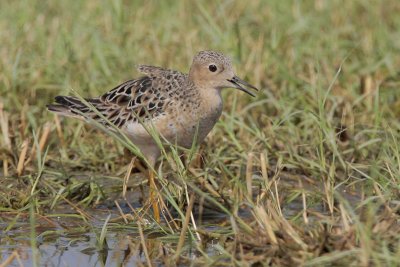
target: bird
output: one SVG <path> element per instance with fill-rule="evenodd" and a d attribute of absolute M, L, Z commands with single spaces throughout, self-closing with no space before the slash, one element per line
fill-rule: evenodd
<path fill-rule="evenodd" d="M 78 118 L 90 123 L 96 122 L 101 124 L 111 131 L 120 130 L 138 147 L 149 165 L 149 187 L 154 189 L 154 168 L 158 159 L 161 155 L 161 150 L 154 137 L 149 131 L 149 127 L 153 127 L 163 139 L 179 147 L 188 148 L 192 147 L 193 143 L 201 143 L 212 129 L 220 117 L 223 109 L 222 89 L 229 88 L 235 88 L 255 97 L 256 87 L 236 76 L 231 59 L 222 52 L 210 51 L 199 51 L 194 57 L 188 73 L 150 65 L 138 65 L 137 69 L 144 76 L 126 81 L 98 97 L 81 99 L 73 96 L 56 96 L 54 104 L 47 105 L 48 110 L 62 116 Z M 153 212 L 158 222 L 160 218 L 158 206 L 153 202 Z"/>

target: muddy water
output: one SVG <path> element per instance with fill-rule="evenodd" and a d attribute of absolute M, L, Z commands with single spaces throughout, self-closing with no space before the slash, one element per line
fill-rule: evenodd
<path fill-rule="evenodd" d="M 105 204 L 95 209 L 87 208 L 83 211 L 92 217 L 88 223 L 79 218 L 64 216 L 77 213 L 71 207 L 66 205 L 46 214 L 46 217 L 35 216 L 35 225 L 33 232 L 35 245 L 31 243 L 31 228 L 28 215 L 21 216 L 13 226 L 11 230 L 6 230 L 17 214 L 11 213 L 3 213 L 0 217 L 0 265 L 10 260 L 9 266 L 34 266 L 35 258 L 39 266 L 133 266 L 146 264 L 146 259 L 141 246 L 141 241 L 136 224 L 130 223 L 124 225 L 119 212 L 112 200 L 108 206 L 113 208 L 107 208 Z M 172 241 L 162 237 L 157 237 L 152 233 L 144 231 L 146 238 L 145 242 L 151 259 L 156 258 L 160 255 L 160 247 Z M 219 221 L 224 220 L 222 214 L 206 214 L 203 218 L 209 227 L 214 229 L 219 226 L 211 224 L 211 217 Z M 110 219 L 107 225 L 106 241 L 101 247 L 99 240 L 104 221 L 110 214 Z M 120 206 L 125 214 L 131 213 L 129 208 L 123 201 L 119 201 Z M 63 216 L 56 216 L 62 212 Z M 176 236 L 173 241 L 177 241 Z"/>
<path fill-rule="evenodd" d="M 94 227 L 82 226 L 81 220 L 68 219 L 69 221 L 59 218 L 64 222 L 57 224 L 58 220 L 56 217 L 51 225 L 45 220 L 37 219 L 37 223 L 35 228 L 36 244 L 37 257 L 40 266 L 134 266 L 142 264 L 146 264 L 146 259 L 141 247 L 141 241 L 138 233 L 138 229 L 133 226 L 124 228 L 114 227 L 112 223 L 107 224 L 109 225 L 106 237 L 106 244 L 101 248 L 97 240 L 98 240 L 104 220 L 111 211 L 112 217 L 111 221 L 120 215 L 116 210 L 91 211 L 86 211 L 96 217 L 96 221 L 91 222 Z M 4 262 L 16 252 L 19 259 L 14 258 L 8 266 L 34 266 L 35 257 L 33 253 L 30 235 L 31 235 L 30 229 L 29 218 L 25 223 L 21 223 L 11 230 L 6 233 L 0 232 L 0 264 Z M 197 226 L 210 231 L 217 231 L 224 222 L 229 224 L 229 218 L 215 212 L 206 213 L 202 218 L 203 224 Z M 146 238 L 146 245 L 152 259 L 160 255 L 160 247 L 161 243 L 165 244 L 172 241 L 171 240 L 154 237 L 149 238 L 150 234 Z M 211 240 L 206 252 L 210 255 L 217 253 L 213 248 L 214 241 Z M 6 229 L 8 223 L 0 223 L 0 229 Z M 248 212 L 244 211 L 242 216 L 247 216 Z M 118 225 L 124 225 L 120 221 Z"/>
<path fill-rule="evenodd" d="M 10 260 L 8 266 L 34 266 L 35 258 L 39 266 L 135 266 L 146 262 L 145 256 L 141 248 L 141 242 L 136 226 L 124 225 L 121 219 L 117 225 L 112 221 L 121 215 L 112 200 L 108 203 L 94 209 L 87 208 L 83 211 L 91 216 L 89 223 L 77 218 L 62 216 L 58 216 L 53 214 L 71 214 L 77 213 L 69 206 L 59 207 L 52 212 L 54 217 L 48 212 L 45 217 L 36 216 L 36 223 L 32 233 L 28 217 L 21 217 L 11 230 L 6 231 L 8 226 L 14 219 L 16 214 L 0 214 L 0 265 Z M 200 228 L 212 231 L 220 230 L 220 226 L 225 220 L 229 225 L 229 218 L 222 214 L 215 211 L 207 211 L 202 218 Z M 171 242 L 167 239 L 147 237 L 145 241 L 151 258 L 157 258 L 160 254 L 161 243 Z M 285 203 L 282 209 L 286 216 L 291 217 L 300 212 L 303 208 L 301 197 L 289 203 Z M 107 228 L 106 242 L 101 247 L 98 241 L 104 221 L 110 214 L 111 218 Z M 122 211 L 127 214 L 131 212 L 130 208 L 123 201 L 119 201 Z M 138 203 L 138 193 L 130 196 L 132 203 Z M 240 215 L 247 219 L 250 215 L 249 210 L 243 210 Z M 207 251 L 210 255 L 215 253 L 212 244 L 211 240 Z M 353 203 L 357 202 L 349 194 L 347 198 Z M 33 239 L 36 244 L 31 243 L 31 234 L 37 238 Z M 319 213 L 325 211 L 315 206 Z"/>
<path fill-rule="evenodd" d="M 98 241 L 100 234 L 103 222 L 94 223 L 92 230 L 87 227 L 80 229 L 79 223 L 75 226 L 69 222 L 69 229 L 61 230 L 48 225 L 35 227 L 35 237 L 36 246 L 32 245 L 30 235 L 31 235 L 29 223 L 20 223 L 16 228 L 5 233 L 1 231 L 0 236 L 0 265 L 15 254 L 19 257 L 14 257 L 8 266 L 34 266 L 35 259 L 39 266 L 133 266 L 146 264 L 146 259 L 141 246 L 141 240 L 136 227 L 127 225 L 125 228 L 114 227 L 113 223 L 109 223 L 108 229 L 103 247 L 100 246 Z M 156 258 L 162 254 L 161 246 L 169 243 L 172 241 L 161 237 L 156 237 L 147 231 L 145 243 L 151 259 Z M 0 223 L 0 229 L 6 229 L 7 223 Z M 209 224 L 209 229 L 217 229 L 218 225 L 214 225 Z M 208 253 L 211 255 L 216 252 L 209 249 Z M 117 214 L 113 214 L 113 218 L 117 218 Z M 36 250 L 36 256 L 34 254 Z"/>
<path fill-rule="evenodd" d="M 129 255 L 126 235 L 110 233 L 107 238 L 109 249 L 100 250 L 95 248 L 96 239 L 95 234 L 84 234 L 80 240 L 72 240 L 67 237 L 60 237 L 51 242 L 38 242 L 37 251 L 39 266 L 120 266 L 122 262 L 128 266 L 134 266 L 138 261 L 142 262 L 146 260 L 139 255 Z M 19 255 L 7 266 L 20 266 L 20 262 L 24 266 L 33 266 L 33 261 L 34 257 L 28 234 L 27 238 L 20 237 L 16 240 L 12 242 L 2 238 L 0 252 L 1 262 L 4 262 L 15 250 Z"/>

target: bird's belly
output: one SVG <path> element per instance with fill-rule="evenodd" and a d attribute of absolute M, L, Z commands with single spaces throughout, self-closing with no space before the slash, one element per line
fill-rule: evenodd
<path fill-rule="evenodd" d="M 148 131 L 153 127 L 156 132 L 161 135 L 161 140 L 165 139 L 172 143 L 182 147 L 189 148 L 193 145 L 193 142 L 199 143 L 203 141 L 207 135 L 212 129 L 220 117 L 222 110 L 222 106 L 208 112 L 200 113 L 176 113 L 161 117 L 144 126 L 138 123 L 129 126 L 125 129 L 133 143 L 137 145 L 142 149 L 148 146 L 156 146 L 154 139 Z"/>
<path fill-rule="evenodd" d="M 218 109 L 208 113 L 200 114 L 188 114 L 180 115 L 179 118 L 175 118 L 175 119 L 169 123 L 170 132 L 174 134 L 170 135 L 168 139 L 171 143 L 175 143 L 178 145 L 186 148 L 190 148 L 194 142 L 201 143 L 212 129 L 218 120 L 222 112 L 222 108 L 218 108 Z"/>
<path fill-rule="evenodd" d="M 156 146 L 156 141 L 155 143 L 154 139 L 149 132 L 150 131 L 152 130 L 149 128 L 153 126 L 149 125 L 143 125 L 137 122 L 134 123 L 126 125 L 124 130 L 125 132 L 128 136 L 131 141 L 142 150 L 142 149 L 147 147 L 148 146 Z"/>

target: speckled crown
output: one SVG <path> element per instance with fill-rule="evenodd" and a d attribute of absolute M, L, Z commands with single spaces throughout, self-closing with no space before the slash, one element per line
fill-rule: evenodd
<path fill-rule="evenodd" d="M 193 61 L 196 62 L 211 62 L 209 61 L 216 62 L 220 62 L 229 65 L 231 64 L 231 59 L 223 54 L 219 52 L 213 51 L 201 51 L 194 57 Z"/>

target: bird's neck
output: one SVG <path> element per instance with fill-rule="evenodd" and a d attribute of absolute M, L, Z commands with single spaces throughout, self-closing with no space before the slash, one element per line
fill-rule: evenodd
<path fill-rule="evenodd" d="M 189 78 L 188 80 L 190 84 L 189 87 L 194 88 L 198 93 L 200 104 L 202 110 L 207 113 L 214 110 L 219 109 L 217 110 L 222 110 L 222 104 L 221 89 L 217 88 L 214 88 L 209 82 L 209 81 L 201 79 L 195 79 L 197 78 L 195 74 L 193 73 L 189 73 Z"/>
<path fill-rule="evenodd" d="M 204 114 L 213 113 L 219 113 L 222 109 L 222 105 L 221 90 L 212 88 L 201 88 L 200 91 L 201 104 L 201 108 L 204 113 Z"/>

